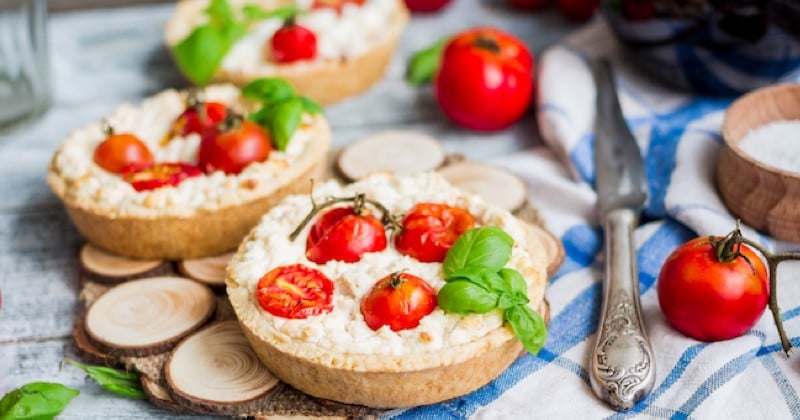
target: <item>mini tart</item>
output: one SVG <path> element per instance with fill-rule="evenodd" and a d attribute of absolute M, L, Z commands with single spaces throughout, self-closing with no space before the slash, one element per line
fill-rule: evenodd
<path fill-rule="evenodd" d="M 56 152 L 49 166 L 47 180 L 52 190 L 63 202 L 70 217 L 81 234 L 95 246 L 119 255 L 142 259 L 178 259 L 203 257 L 218 254 L 233 249 L 256 223 L 262 214 L 287 195 L 308 192 L 311 179 L 322 173 L 330 143 L 330 127 L 322 115 L 304 115 L 302 124 L 292 138 L 285 152 L 272 151 L 266 161 L 250 163 L 240 174 L 228 175 L 220 171 L 187 179 L 176 186 L 138 192 L 118 175 L 107 172 L 93 162 L 94 148 L 106 138 L 100 122 L 73 131 Z M 168 90 L 146 99 L 138 108 L 124 103 L 106 120 L 119 133 L 133 133 L 146 143 L 157 162 L 185 162 L 196 164 L 200 136 L 196 134 L 175 138 L 164 145 L 164 138 L 174 120 L 186 108 L 186 92 Z M 234 110 L 244 113 L 256 106 L 243 100 L 237 87 L 229 85 L 207 87 L 201 94 L 205 100 L 225 103 Z"/>
<path fill-rule="evenodd" d="M 214 77 L 214 81 L 229 82 L 242 86 L 255 79 L 263 77 L 280 77 L 292 83 L 299 93 L 323 104 L 331 104 L 362 93 L 383 77 L 399 40 L 409 19 L 409 14 L 402 0 L 365 0 L 371 2 L 381 1 L 392 6 L 384 25 L 374 32 L 366 44 L 355 53 L 318 55 L 316 59 L 283 64 L 273 63 L 261 58 L 261 64 L 244 66 L 236 64 L 237 57 L 230 58 L 233 50 L 240 48 L 240 57 L 264 57 L 263 43 L 270 39 L 272 31 L 262 43 L 254 42 L 231 49 Z M 210 0 L 181 0 L 165 29 L 165 42 L 171 49 L 190 34 L 197 25 L 205 21 L 204 11 Z M 254 3 L 268 10 L 284 5 L 296 5 L 305 10 L 311 5 L 309 0 L 228 0 L 237 11 L 245 4 Z M 305 19 L 302 15 L 298 20 L 303 25 Z M 351 36 L 362 36 L 359 32 Z M 336 32 L 335 28 L 328 32 Z"/>
<path fill-rule="evenodd" d="M 292 242 L 287 237 L 312 207 L 308 196 L 290 196 L 273 208 L 243 242 L 228 266 L 226 283 L 229 297 L 244 332 L 262 362 L 280 379 L 309 395 L 344 403 L 383 408 L 406 407 L 435 403 L 466 394 L 492 381 L 520 355 L 522 347 L 498 310 L 486 314 L 465 316 L 444 313 L 439 307 L 421 321 L 415 329 L 393 332 L 386 325 L 374 332 L 367 327 L 359 310 L 361 299 L 379 278 L 401 269 L 425 279 L 436 291 L 444 285 L 441 263 L 423 263 L 398 253 L 391 242 L 384 252 L 364 254 L 359 262 L 351 264 L 333 261 L 320 265 L 308 261 L 304 253 L 309 226 Z M 318 202 L 329 196 L 346 196 L 363 193 L 387 206 L 392 212 L 403 213 L 419 202 L 445 203 L 467 209 L 479 224 L 502 227 L 515 241 L 508 266 L 521 272 L 527 281 L 531 308 L 542 311 L 546 279 L 544 250 L 535 233 L 509 213 L 450 185 L 439 174 L 421 174 L 410 177 L 375 175 L 345 187 L 331 182 L 319 187 L 313 195 Z M 291 320 L 274 316 L 260 308 L 254 293 L 259 278 L 274 267 L 298 263 L 320 270 L 335 283 L 332 312 L 300 320 Z"/>

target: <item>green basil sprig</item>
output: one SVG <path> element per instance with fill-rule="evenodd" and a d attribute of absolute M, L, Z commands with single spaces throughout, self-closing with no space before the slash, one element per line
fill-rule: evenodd
<path fill-rule="evenodd" d="M 242 88 L 242 94 L 245 98 L 262 104 L 262 108 L 250 114 L 248 118 L 267 129 L 270 133 L 275 146 L 279 151 L 284 151 L 292 137 L 301 124 L 303 113 L 315 114 L 323 112 L 323 108 L 311 100 L 298 94 L 291 84 L 281 78 L 261 78 L 253 81 Z"/>
<path fill-rule="evenodd" d="M 431 83 L 440 65 L 442 55 L 447 44 L 451 38 L 447 37 L 442 39 L 430 46 L 413 54 L 408 62 L 406 70 L 406 80 L 413 85 L 420 86 Z"/>
<path fill-rule="evenodd" d="M 32 382 L 6 394 L 0 401 L 0 420 L 23 419 L 51 419 L 61 413 L 75 396 L 80 392 L 57 383 L 39 382 Z"/>
<path fill-rule="evenodd" d="M 106 367 L 85 365 L 70 359 L 65 359 L 66 362 L 83 370 L 91 378 L 108 391 L 126 397 L 136 399 L 146 399 L 146 395 L 142 388 L 140 380 L 140 374 L 135 372 L 126 372 Z"/>
<path fill-rule="evenodd" d="M 288 19 L 300 13 L 298 8 L 287 6 L 267 11 L 254 4 L 250 4 L 244 7 L 241 14 L 242 18 L 238 18 L 232 7 L 227 0 L 211 0 L 210 4 L 204 11 L 209 19 L 207 23 L 196 27 L 188 36 L 173 47 L 173 54 L 179 67 L 189 80 L 198 85 L 204 85 L 210 82 L 232 45 L 246 34 L 249 26 L 256 21 L 272 18 Z"/>
<path fill-rule="evenodd" d="M 499 308 L 504 310 L 504 318 L 511 326 L 512 330 L 529 353 L 535 354 L 544 346 L 547 332 L 542 317 L 528 306 L 527 285 L 521 273 L 513 269 L 504 268 L 511 256 L 513 240 L 506 232 L 496 227 L 487 226 L 472 229 L 464 233 L 447 253 L 443 265 L 446 284 L 440 290 L 437 297 L 439 306 L 444 312 L 462 314 L 482 314 Z"/>

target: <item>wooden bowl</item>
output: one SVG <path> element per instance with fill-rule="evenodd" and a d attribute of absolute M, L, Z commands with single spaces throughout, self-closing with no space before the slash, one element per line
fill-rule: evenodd
<path fill-rule="evenodd" d="M 794 173 L 779 169 L 757 160 L 746 153 L 738 145 L 751 129 L 774 121 L 800 119 L 800 84 L 782 84 L 756 90 L 735 101 L 726 112 L 722 128 L 724 146 L 720 153 L 716 174 L 716 182 L 724 203 L 733 214 L 749 225 L 776 238 L 800 243 L 800 173 Z"/>

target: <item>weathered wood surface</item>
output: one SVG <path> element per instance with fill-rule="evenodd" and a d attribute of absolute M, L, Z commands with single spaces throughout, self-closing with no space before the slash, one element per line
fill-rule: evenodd
<path fill-rule="evenodd" d="M 62 418 L 145 418 L 170 414 L 144 403 L 106 395 L 73 367 L 58 368 L 61 358 L 74 355 L 67 341 L 77 308 L 77 263 L 75 258 L 81 240 L 45 183 L 45 169 L 56 146 L 71 129 L 102 117 L 122 101 L 135 101 L 165 88 L 185 85 L 162 44 L 161 31 L 171 11 L 172 5 L 150 5 L 137 7 L 84 11 L 52 15 L 50 30 L 54 98 L 50 111 L 36 122 L 10 133 L 0 134 L 0 286 L 3 298 L 0 314 L 0 394 L 33 380 L 57 381 L 80 389 L 82 393 L 66 410 Z M 457 0 L 444 14 L 413 18 L 386 78 L 367 94 L 327 109 L 327 114 L 333 124 L 335 146 L 340 146 L 369 132 L 398 127 L 425 131 L 443 140 L 447 152 L 458 152 L 476 160 L 484 160 L 529 147 L 538 142 L 533 116 L 500 134 L 484 135 L 463 131 L 446 122 L 436 108 L 433 97 L 428 89 L 413 89 L 403 82 L 404 63 L 411 52 L 455 31 L 477 25 L 496 25 L 517 34 L 537 52 L 573 28 L 553 11 L 533 16 L 505 8 L 501 2 Z"/>

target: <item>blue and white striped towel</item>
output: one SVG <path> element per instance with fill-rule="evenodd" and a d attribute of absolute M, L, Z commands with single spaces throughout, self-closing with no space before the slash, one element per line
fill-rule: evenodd
<path fill-rule="evenodd" d="M 546 347 L 536 356 L 522 357 L 495 381 L 472 394 L 447 403 L 392 413 L 404 418 L 617 418 L 732 418 L 763 419 L 800 418 L 800 367 L 797 355 L 788 359 L 781 351 L 775 327 L 768 311 L 751 331 L 740 338 L 716 343 L 704 343 L 689 339 L 669 327 L 660 311 L 654 284 L 663 261 L 674 248 L 697 235 L 726 234 L 735 224 L 715 191 L 713 179 L 716 157 L 721 145 L 719 130 L 727 100 L 701 98 L 673 92 L 638 75 L 620 54 L 606 26 L 596 23 L 547 51 L 541 59 L 538 119 L 542 134 L 548 146 L 494 161 L 524 177 L 530 185 L 533 201 L 540 208 L 550 230 L 562 238 L 568 257 L 546 292 L 553 311 Z M 657 380 L 653 392 L 629 413 L 616 413 L 595 398 L 589 385 L 586 366 L 594 343 L 601 297 L 602 238 L 594 208 L 592 145 L 594 86 L 584 58 L 600 54 L 611 58 L 617 71 L 618 89 L 624 114 L 645 155 L 651 195 L 644 214 L 646 222 L 635 231 L 644 318 L 656 353 Z M 787 331 L 795 347 L 800 345 L 800 265 L 783 264 L 780 271 L 779 296 Z M 772 245 L 780 245 L 746 228 L 744 234 Z"/>

